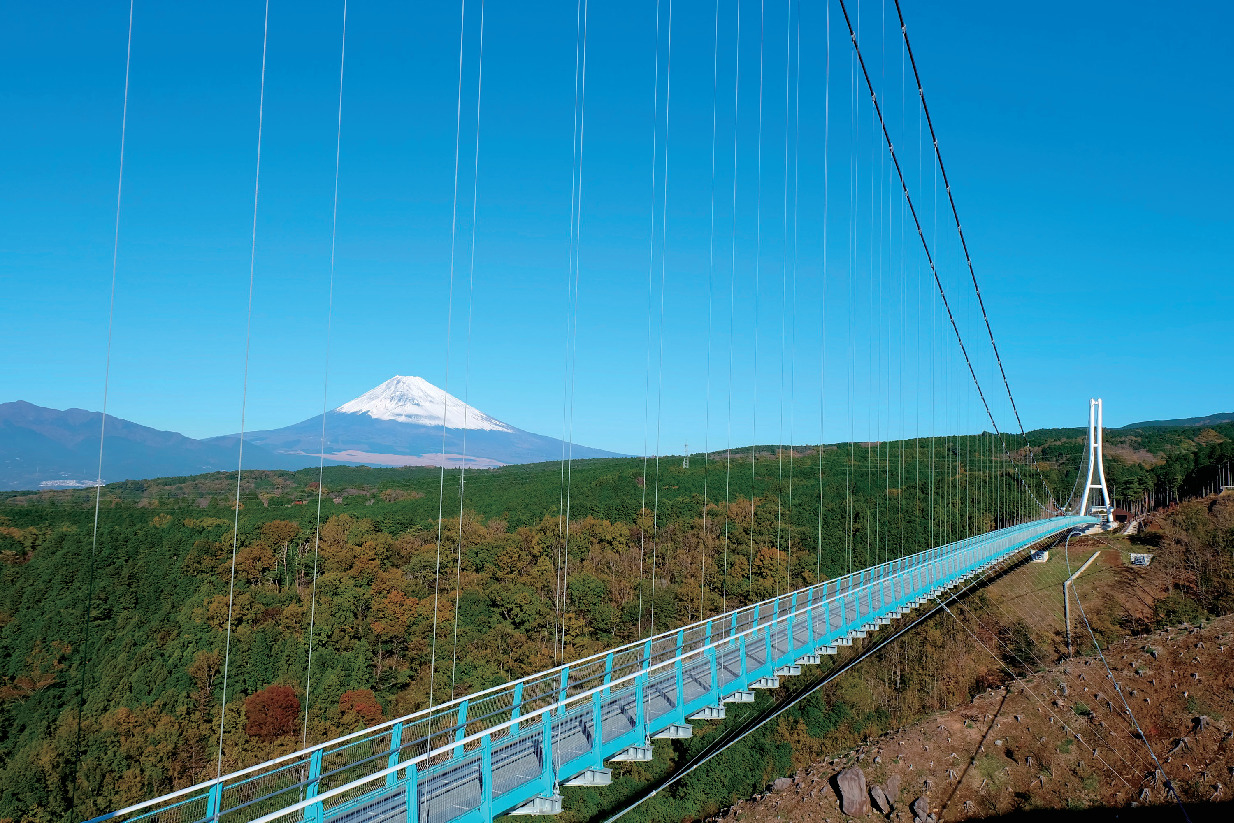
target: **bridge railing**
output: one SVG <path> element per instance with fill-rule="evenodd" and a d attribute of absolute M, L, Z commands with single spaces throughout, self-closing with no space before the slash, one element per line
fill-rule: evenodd
<path fill-rule="evenodd" d="M 782 595 L 461 698 L 94 819 L 178 823 L 308 820 L 323 823 L 417 819 L 423 823 L 484 820 L 538 798 L 552 797 L 561 781 L 599 768 L 612 756 L 645 757 L 651 736 L 664 732 L 683 733 L 686 721 L 697 715 L 722 716 L 723 700 L 771 685 L 819 652 L 831 652 L 984 567 L 1059 532 L 1093 522 L 1095 518 L 1065 517 L 1024 523 L 910 555 Z"/>

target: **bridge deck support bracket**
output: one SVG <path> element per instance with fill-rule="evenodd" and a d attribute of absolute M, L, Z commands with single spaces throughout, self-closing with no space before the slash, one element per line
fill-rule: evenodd
<path fill-rule="evenodd" d="M 653 749 L 650 744 L 631 746 L 614 755 L 608 759 L 615 762 L 650 762 L 654 755 Z"/>
<path fill-rule="evenodd" d="M 722 703 L 753 703 L 755 700 L 755 695 L 753 691 L 736 691 L 722 698 Z"/>
<path fill-rule="evenodd" d="M 704 707 L 688 716 L 687 719 L 693 721 L 720 721 L 726 718 L 725 706 L 722 703 L 718 705 Z"/>
<path fill-rule="evenodd" d="M 653 739 L 687 739 L 692 737 L 692 727 L 687 724 L 673 724 L 653 735 Z"/>
<path fill-rule="evenodd" d="M 801 669 L 800 665 L 795 664 L 793 665 L 782 666 L 775 669 L 774 674 L 776 677 L 787 676 L 799 676 L 801 673 Z"/>
<path fill-rule="evenodd" d="M 813 654 L 807 654 L 799 658 L 795 661 L 795 665 L 799 667 L 805 665 L 817 665 L 821 663 L 821 658 L 819 654 L 815 653 Z"/>
<path fill-rule="evenodd" d="M 611 785 L 612 779 L 612 770 L 603 768 L 589 768 L 580 774 L 570 779 L 563 784 L 568 787 L 598 787 Z"/>
<path fill-rule="evenodd" d="M 560 814 L 562 810 L 562 797 L 558 792 L 550 796 L 538 796 L 532 798 L 522 805 L 510 812 L 511 815 L 553 815 Z"/>
<path fill-rule="evenodd" d="M 750 689 L 776 689 L 780 685 L 778 676 L 760 678 L 748 684 Z"/>

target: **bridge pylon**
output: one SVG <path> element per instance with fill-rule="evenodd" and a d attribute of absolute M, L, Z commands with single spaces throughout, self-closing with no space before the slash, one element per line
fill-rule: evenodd
<path fill-rule="evenodd" d="M 1113 520 L 1113 510 L 1106 482 L 1102 452 L 1103 435 L 1102 410 L 1102 399 L 1090 399 L 1089 418 L 1085 459 L 1087 466 L 1084 478 L 1084 488 L 1076 514 L 1101 517 L 1104 526 Z"/>

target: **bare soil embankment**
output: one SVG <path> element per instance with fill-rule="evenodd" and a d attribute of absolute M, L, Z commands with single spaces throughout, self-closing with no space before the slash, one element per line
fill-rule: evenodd
<path fill-rule="evenodd" d="M 910 803 L 922 796 L 939 821 L 1004 817 L 1027 820 L 1049 815 L 1053 823 L 1064 817 L 1136 819 L 1182 819 L 1166 785 L 1169 780 L 1193 819 L 1234 819 L 1234 733 L 1234 616 L 1217 619 L 1201 627 L 1187 626 L 1119 640 L 1104 650 L 1113 679 L 1099 657 L 1072 659 L 978 695 L 968 704 L 883 736 L 841 756 L 814 763 L 762 797 L 736 804 L 722 819 L 746 823 L 844 820 L 834 775 L 851 765 L 862 768 L 870 787 L 891 785 L 891 813 L 869 812 L 894 821 L 914 821 Z M 1156 755 L 1161 768 L 1151 759 L 1145 740 Z"/>

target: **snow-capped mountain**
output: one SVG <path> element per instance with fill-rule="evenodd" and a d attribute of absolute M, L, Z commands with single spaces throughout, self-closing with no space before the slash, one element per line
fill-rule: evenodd
<path fill-rule="evenodd" d="M 417 376 L 397 376 L 325 414 L 325 458 L 330 461 L 392 466 L 431 465 L 490 467 L 508 464 L 560 460 L 567 447 L 563 441 L 519 429 L 477 409 Z M 291 426 L 247 434 L 245 440 L 287 457 L 322 454 L 322 418 L 317 416 Z M 570 451 L 575 459 L 619 456 L 615 454 L 575 444 Z"/>
<path fill-rule="evenodd" d="M 416 376 L 395 376 L 369 391 L 337 408 L 336 412 L 350 414 L 366 414 L 377 420 L 388 420 L 425 426 L 440 427 L 444 424 L 447 428 L 512 432 L 513 428 L 468 405 L 456 397 Z"/>

